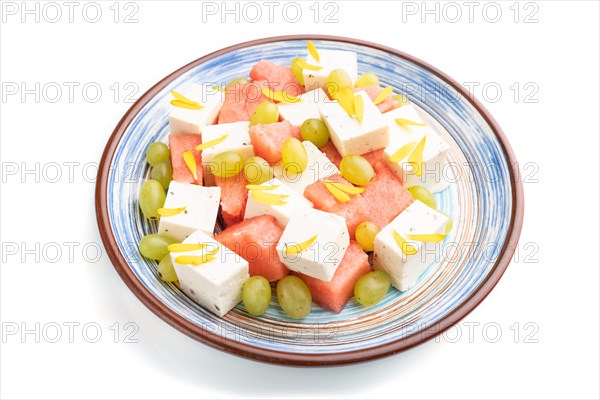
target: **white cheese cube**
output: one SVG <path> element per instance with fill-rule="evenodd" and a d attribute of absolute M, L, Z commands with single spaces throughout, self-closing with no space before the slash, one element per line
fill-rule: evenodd
<path fill-rule="evenodd" d="M 448 145 L 429 125 L 421 126 L 396 123 L 396 119 L 402 119 L 422 124 L 425 124 L 414 106 L 410 104 L 388 112 L 383 115 L 389 123 L 390 141 L 384 152 L 384 158 L 390 168 L 402 181 L 406 187 L 417 185 L 424 186 L 432 192 L 438 192 L 443 190 L 449 185 L 449 181 L 445 179 L 444 172 L 447 162 Z M 423 163 L 420 167 L 408 162 L 408 155 L 403 159 L 395 163 L 390 162 L 390 157 L 401 148 L 411 142 L 417 143 L 426 135 L 423 153 Z"/>
<path fill-rule="evenodd" d="M 224 98 L 224 94 L 218 90 L 198 85 L 193 85 L 182 94 L 189 99 L 196 102 L 203 107 L 200 109 L 188 109 L 175 106 L 171 106 L 171 111 L 169 114 L 169 125 L 171 134 L 193 133 L 200 134 L 205 126 L 210 125 L 214 123 L 223 104 Z"/>
<path fill-rule="evenodd" d="M 171 181 L 167 194 L 164 207 L 170 209 L 185 208 L 182 212 L 171 216 L 162 216 L 160 219 L 158 232 L 174 239 L 178 241 L 182 241 L 195 231 L 200 230 L 212 237 L 219 208 L 221 189 L 218 187 L 207 187 L 186 183 Z"/>
<path fill-rule="evenodd" d="M 326 87 L 329 74 L 336 69 L 343 69 L 350 77 L 353 84 L 356 82 L 358 73 L 357 60 L 357 54 L 351 51 L 329 50 L 318 50 L 320 60 L 317 62 L 309 53 L 305 59 L 309 64 L 321 67 L 318 71 L 303 69 L 304 86 L 307 91 Z"/>
<path fill-rule="evenodd" d="M 302 143 L 307 153 L 308 161 L 306 169 L 302 172 L 298 172 L 293 166 L 284 171 L 282 161 L 274 166 L 274 175 L 288 186 L 296 191 L 302 196 L 306 187 L 320 180 L 335 174 L 339 174 L 338 168 L 328 159 L 326 155 L 322 152 L 310 141 L 303 141 Z"/>
<path fill-rule="evenodd" d="M 202 158 L 203 170 L 205 173 L 206 185 L 214 185 L 214 177 L 211 172 L 210 166 L 216 155 L 223 152 L 230 151 L 234 151 L 239 153 L 243 157 L 244 161 L 253 156 L 254 152 L 249 135 L 250 126 L 248 121 L 241 121 L 243 122 L 225 123 L 226 124 L 210 125 L 204 127 L 202 135 L 202 142 L 205 143 L 226 136 L 225 140 L 213 146 L 202 151 Z M 216 168 L 221 168 L 224 166 L 216 166 Z"/>
<path fill-rule="evenodd" d="M 323 120 L 329 128 L 331 140 L 340 154 L 344 156 L 351 154 L 364 154 L 377 149 L 384 148 L 389 145 L 389 128 L 386 120 L 373 102 L 365 92 L 361 91 L 356 94 L 363 98 L 364 108 L 363 123 L 359 123 L 355 118 L 351 116 L 340 106 L 338 102 L 328 102 L 319 104 L 320 113 Z"/>
<path fill-rule="evenodd" d="M 223 316 L 238 304 L 241 300 L 242 285 L 249 276 L 248 262 L 201 231 L 196 231 L 182 243 L 199 244 L 207 245 L 203 249 L 183 252 L 171 252 L 171 259 L 180 284 L 181 290 L 199 304 L 219 317 Z M 218 250 L 214 255 L 214 260 L 198 265 L 178 263 L 179 256 L 197 256 L 201 257 L 207 253 L 218 248 Z"/>
<path fill-rule="evenodd" d="M 302 195 L 293 190 L 278 179 L 275 178 L 260 185 L 261 187 L 278 186 L 271 190 L 260 191 L 266 193 L 280 195 L 286 195 L 285 204 L 280 205 L 268 204 L 255 199 L 251 191 L 248 196 L 245 210 L 244 219 L 248 219 L 254 217 L 262 215 L 270 215 L 274 217 L 281 227 L 285 227 L 292 216 L 303 211 L 305 209 L 313 207 L 312 203 Z"/>
<path fill-rule="evenodd" d="M 445 228 L 448 218 L 443 214 L 416 200 L 378 233 L 375 238 L 374 257 L 374 268 L 385 272 L 390 276 L 393 286 L 401 291 L 405 291 L 415 286 L 418 278 L 432 262 L 439 260 L 441 247 L 441 242 L 423 242 L 410 239 L 406 234 L 444 234 Z M 395 230 L 403 239 L 418 251 L 413 255 L 405 255 L 393 236 Z"/>
<path fill-rule="evenodd" d="M 349 236 L 345 219 L 337 215 L 313 209 L 307 209 L 293 215 L 285 229 L 277 245 L 277 250 L 282 263 L 291 270 L 305 274 L 327 282 L 331 281 L 349 245 Z M 294 249 L 299 250 L 298 245 L 303 243 L 309 246 L 295 255 L 286 249 Z"/>
<path fill-rule="evenodd" d="M 308 119 L 315 118 L 320 119 L 318 104 L 326 101 L 330 101 L 323 89 L 319 88 L 305 93 L 299 97 L 301 101 L 294 103 L 283 103 L 279 104 L 279 112 L 282 118 L 288 121 L 295 126 L 300 126 Z"/>

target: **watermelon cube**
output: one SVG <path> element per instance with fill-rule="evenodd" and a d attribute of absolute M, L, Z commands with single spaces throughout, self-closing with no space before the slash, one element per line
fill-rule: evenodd
<path fill-rule="evenodd" d="M 272 164 L 276 163 L 281 160 L 281 149 L 283 144 L 288 138 L 293 137 L 301 140 L 300 132 L 300 128 L 292 125 L 286 120 L 281 122 L 266 124 L 259 124 L 255 125 L 250 128 L 250 138 L 256 155 L 261 157 Z"/>
<path fill-rule="evenodd" d="M 267 81 L 270 88 L 274 91 L 284 91 L 294 96 L 298 96 L 304 93 L 304 87 L 296 78 L 290 67 L 276 65 L 269 61 L 265 60 L 261 60 L 251 68 L 250 75 L 251 79 L 259 81 Z"/>
<path fill-rule="evenodd" d="M 353 295 L 354 291 L 354 286 L 359 278 L 371 270 L 367 255 L 356 241 L 350 241 L 350 244 L 330 283 L 313 277 L 308 276 L 298 272 L 292 272 L 306 283 L 311 293 L 313 301 L 322 307 L 337 313 L 341 312 L 344 307 Z"/>
<path fill-rule="evenodd" d="M 383 113 L 387 112 L 400 107 L 401 103 L 394 99 L 390 95 L 377 105 L 377 108 Z M 384 88 L 378 85 L 371 85 L 362 87 L 355 89 L 355 92 L 365 91 L 370 98 L 374 101 L 380 93 Z"/>
<path fill-rule="evenodd" d="M 304 196 L 314 204 L 314 208 L 335 214 L 344 218 L 350 235 L 351 240 L 355 237 L 355 230 L 358 224 L 369 220 L 369 208 L 373 207 L 377 207 L 377 203 L 370 204 L 360 195 L 352 195 L 350 201 L 346 202 L 340 202 L 333 196 L 325 186 L 321 180 L 305 188 Z M 326 179 L 348 185 L 352 184 L 337 174 Z"/>
<path fill-rule="evenodd" d="M 276 245 L 282 235 L 283 231 L 272 216 L 263 215 L 248 219 L 230 226 L 215 236 L 216 240 L 249 262 L 249 270 L 250 276 L 260 275 L 271 281 L 276 281 L 286 276 L 290 272 L 280 260 L 277 254 Z"/>
<path fill-rule="evenodd" d="M 248 194 L 248 190 L 246 189 L 247 181 L 242 173 L 232 177 L 226 178 L 215 177 L 215 182 L 217 186 L 221 188 L 221 215 L 226 226 L 232 225 L 243 220 Z"/>
<path fill-rule="evenodd" d="M 261 103 L 269 100 L 262 92 L 262 87 L 268 87 L 267 83 L 263 81 L 255 81 L 242 84 L 233 84 L 225 90 L 225 98 L 224 103 L 220 111 L 218 119 L 218 124 L 245 121 L 249 121 L 256 107 Z"/>
<path fill-rule="evenodd" d="M 202 139 L 200 134 L 171 134 L 169 137 L 169 142 L 171 161 L 173 172 L 173 180 L 184 183 L 192 183 L 202 185 L 202 160 L 201 151 L 193 150 L 197 145 L 201 144 Z M 188 150 L 190 150 L 194 156 L 196 163 L 196 175 L 195 178 L 183 158 L 183 153 Z"/>
<path fill-rule="evenodd" d="M 325 146 L 321 148 L 320 149 L 334 165 L 339 168 L 339 167 L 342 157 L 331 140 L 329 140 Z"/>

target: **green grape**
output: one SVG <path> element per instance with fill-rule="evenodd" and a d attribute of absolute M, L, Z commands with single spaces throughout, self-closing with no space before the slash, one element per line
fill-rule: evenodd
<path fill-rule="evenodd" d="M 158 268 L 158 272 L 160 277 L 163 281 L 170 282 L 174 282 L 178 280 L 175 270 L 173 266 L 172 261 L 170 254 L 165 255 L 159 263 Z"/>
<path fill-rule="evenodd" d="M 303 140 L 307 140 L 312 142 L 316 147 L 321 148 L 326 145 L 329 139 L 330 135 L 328 128 L 324 122 L 317 118 L 308 119 L 302 124 L 300 133 Z"/>
<path fill-rule="evenodd" d="M 355 284 L 354 293 L 356 300 L 361 304 L 365 306 L 371 306 L 376 304 L 381 301 L 390 288 L 391 282 L 389 277 L 385 272 L 379 271 L 372 271 L 362 276 Z"/>
<path fill-rule="evenodd" d="M 436 201 L 432 193 L 426 188 L 422 186 L 416 185 L 410 187 L 407 189 L 415 200 L 419 200 L 431 208 L 436 209 L 437 206 Z"/>
<path fill-rule="evenodd" d="M 152 166 L 156 165 L 169 159 L 170 153 L 169 149 L 167 145 L 161 142 L 154 142 L 148 146 L 146 153 L 146 158 L 148 163 Z"/>
<path fill-rule="evenodd" d="M 257 316 L 261 315 L 268 309 L 271 298 L 271 287 L 269 281 L 265 278 L 261 276 L 253 276 L 245 281 L 242 288 L 242 299 L 245 309 L 251 314 Z"/>
<path fill-rule="evenodd" d="M 267 161 L 261 157 L 257 156 L 253 156 L 248 159 L 245 164 L 244 168 L 244 172 L 245 176 L 249 183 L 259 185 L 268 181 L 273 178 L 273 172 L 271 167 Z"/>
<path fill-rule="evenodd" d="M 173 172 L 171 164 L 168 160 L 164 162 L 160 163 L 153 166 L 151 174 L 151 178 L 158 181 L 162 185 L 164 189 L 167 189 L 169 185 L 172 180 L 172 176 Z"/>
<path fill-rule="evenodd" d="M 304 171 L 308 164 L 308 156 L 305 148 L 301 142 L 297 139 L 292 137 L 287 139 L 283 144 L 282 149 L 282 159 L 283 165 L 285 170 L 289 170 L 293 172 L 299 173 Z"/>
<path fill-rule="evenodd" d="M 294 75 L 299 82 L 304 85 L 303 70 L 299 64 L 298 64 L 302 58 L 298 57 L 297 57 L 292 60 L 291 67 L 291 69 Z"/>
<path fill-rule="evenodd" d="M 329 74 L 327 82 L 327 90 L 331 96 L 334 96 L 337 91 L 347 87 L 352 88 L 353 86 L 352 81 L 350 77 L 347 72 L 342 69 L 335 69 Z"/>
<path fill-rule="evenodd" d="M 169 255 L 168 246 L 175 242 L 171 238 L 162 235 L 156 234 L 148 234 L 141 239 L 139 246 L 140 253 L 145 257 L 155 260 L 162 260 L 164 257 Z"/>
<path fill-rule="evenodd" d="M 243 85 L 249 82 L 250 81 L 246 78 L 239 77 L 241 78 L 236 78 L 231 81 L 226 85 L 226 89 L 234 85 Z"/>
<path fill-rule="evenodd" d="M 158 219 L 159 217 L 157 210 L 163 207 L 166 198 L 164 189 L 160 182 L 156 180 L 150 179 L 143 184 L 140 190 L 138 202 L 144 216 L 149 219 Z"/>
<path fill-rule="evenodd" d="M 374 251 L 374 246 L 375 236 L 379 233 L 379 228 L 372 222 L 367 221 L 361 223 L 356 227 L 355 234 L 356 240 L 362 247 L 366 251 Z"/>
<path fill-rule="evenodd" d="M 299 319 L 306 317 L 310 312 L 312 304 L 312 296 L 306 284 L 299 278 L 293 275 L 289 275 L 278 282 L 276 291 L 278 300 L 280 305 L 287 315 L 292 318 Z"/>
<path fill-rule="evenodd" d="M 227 178 L 235 176 L 241 172 L 244 167 L 244 160 L 241 154 L 237 152 L 233 151 L 227 151 L 222 153 L 217 154 L 209 165 L 211 171 L 213 175 L 219 177 L 223 178 Z"/>
<path fill-rule="evenodd" d="M 365 73 L 361 75 L 360 75 L 357 80 L 355 84 L 356 88 L 373 85 L 377 85 L 379 84 L 379 80 L 377 76 L 375 74 L 371 73 Z"/>
<path fill-rule="evenodd" d="M 250 119 L 250 126 L 258 124 L 268 124 L 278 122 L 279 117 L 279 113 L 277 105 L 268 101 L 266 101 L 259 104 L 256 108 Z"/>
<path fill-rule="evenodd" d="M 366 185 L 375 177 L 375 173 L 369 162 L 363 157 L 359 155 L 348 155 L 343 157 L 340 163 L 340 172 L 345 179 L 354 184 L 362 186 Z"/>

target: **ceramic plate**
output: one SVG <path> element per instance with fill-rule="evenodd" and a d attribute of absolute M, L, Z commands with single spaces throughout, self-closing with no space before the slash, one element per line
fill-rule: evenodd
<path fill-rule="evenodd" d="M 230 47 L 205 56 L 176 71 L 158 83 L 140 98 L 123 117 L 110 138 L 104 152 L 97 182 L 96 203 L 99 230 L 111 261 L 122 278 L 139 299 L 161 318 L 184 333 L 206 344 L 236 355 L 267 362 L 298 365 L 332 365 L 364 361 L 396 353 L 434 337 L 467 315 L 493 288 L 508 266 L 521 229 L 523 214 L 523 190 L 513 171 L 516 161 L 505 137 L 489 113 L 461 87 L 446 75 L 418 59 L 388 47 L 353 39 L 321 36 L 288 36 L 257 40 Z M 247 76 L 253 64 L 263 59 L 287 66 L 294 57 L 305 55 L 307 39 L 313 40 L 318 49 L 337 49 L 357 52 L 359 73 L 374 72 L 383 84 L 392 86 L 395 92 L 405 94 L 419 109 L 422 115 L 450 145 L 449 166 L 444 169 L 443 176 L 452 182 L 447 190 L 435 195 L 439 209 L 454 218 L 454 228 L 445 240 L 441 258 L 423 273 L 416 287 L 403 293 L 392 288 L 380 303 L 370 308 L 362 307 L 352 299 L 339 315 L 314 306 L 308 317 L 300 321 L 287 318 L 274 299 L 268 312 L 260 317 L 252 317 L 239 305 L 222 319 L 206 311 L 181 292 L 177 286 L 158 280 L 156 263 L 146 260 L 138 253 L 137 246 L 141 237 L 156 230 L 156 225 L 143 219 L 137 204 L 139 189 L 149 173 L 144 157 L 146 147 L 153 141 L 166 141 L 168 133 L 169 91 L 174 90 L 184 93 L 190 84 L 212 82 L 223 84 L 236 77 Z"/>

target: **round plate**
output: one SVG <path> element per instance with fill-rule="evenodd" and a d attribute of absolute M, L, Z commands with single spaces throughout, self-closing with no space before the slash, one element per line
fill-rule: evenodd
<path fill-rule="evenodd" d="M 319 366 L 359 362 L 394 354 L 428 340 L 456 323 L 477 306 L 494 287 L 509 264 L 520 233 L 523 216 L 523 188 L 513 171 L 516 161 L 505 136 L 488 112 L 462 88 L 446 75 L 418 59 L 388 47 L 349 38 L 307 35 L 268 38 L 244 43 L 209 54 L 185 66 L 163 79 L 141 97 L 122 118 L 108 142 L 101 161 L 96 190 L 97 219 L 102 239 L 112 262 L 121 277 L 141 301 L 162 319 L 189 336 L 218 349 L 255 360 L 283 364 Z M 379 76 L 381 82 L 406 95 L 434 128 L 450 144 L 449 163 L 442 175 L 452 182 L 448 189 L 436 195 L 439 209 L 453 217 L 454 227 L 443 244 L 442 257 L 424 272 L 415 288 L 405 292 L 392 289 L 380 303 L 370 308 L 361 307 L 353 298 L 339 315 L 314 306 L 308 317 L 301 321 L 288 319 L 274 300 L 267 313 L 260 317 L 249 316 L 240 304 L 222 319 L 206 311 L 181 292 L 177 286 L 161 281 L 157 276 L 157 265 L 139 255 L 137 248 L 140 238 L 157 228 L 143 218 L 137 205 L 139 189 L 148 173 L 144 150 L 153 141 L 166 141 L 168 133 L 169 92 L 175 90 L 184 93 L 190 84 L 212 82 L 221 85 L 236 77 L 247 76 L 253 64 L 263 59 L 287 66 L 294 57 L 305 55 L 308 38 L 319 48 L 357 51 L 359 73 L 372 72 Z"/>

